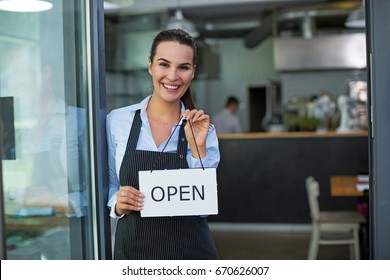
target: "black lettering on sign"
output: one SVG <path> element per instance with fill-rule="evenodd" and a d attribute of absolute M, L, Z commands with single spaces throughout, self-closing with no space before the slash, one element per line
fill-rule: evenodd
<path fill-rule="evenodd" d="M 168 186 L 167 185 L 166 190 L 162 187 L 160 186 L 156 186 L 152 188 L 151 193 L 152 199 L 157 202 L 160 202 L 164 200 L 167 195 L 167 201 L 171 201 L 171 198 L 179 194 L 179 197 L 180 201 L 187 201 L 191 200 L 191 191 L 192 193 L 192 200 L 196 200 L 200 198 L 200 200 L 205 200 L 205 198 L 204 185 L 203 185 L 199 188 L 195 185 L 193 185 L 191 189 L 189 185 L 185 185 L 183 186 L 178 187 L 172 186 Z"/>
<path fill-rule="evenodd" d="M 201 199 L 202 200 L 206 199 L 205 198 L 204 193 L 204 185 L 202 185 L 202 187 L 201 194 L 198 189 L 194 184 L 193 186 L 193 200 L 195 200 L 195 191 L 196 191 Z"/>
<path fill-rule="evenodd" d="M 189 186 L 180 186 L 180 200 L 183 201 L 187 201 L 191 199 L 188 197 L 184 197 L 184 194 L 188 194 L 190 193 L 189 191 L 185 191 L 184 188 L 187 189 L 189 189 Z"/>
<path fill-rule="evenodd" d="M 153 188 L 151 192 L 152 198 L 155 201 L 159 202 L 163 200 L 165 196 L 165 193 L 163 188 L 159 186 L 157 186 Z M 157 193 L 160 194 L 160 199 L 157 199 L 155 195 L 156 190 L 160 192 Z"/>
<path fill-rule="evenodd" d="M 177 188 L 174 186 L 169 186 L 167 187 L 168 197 L 168 201 L 171 201 L 171 196 L 173 196 L 177 194 Z"/>

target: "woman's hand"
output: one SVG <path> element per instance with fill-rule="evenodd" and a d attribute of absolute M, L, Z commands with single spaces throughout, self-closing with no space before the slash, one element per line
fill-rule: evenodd
<path fill-rule="evenodd" d="M 138 211 L 142 210 L 144 198 L 144 195 L 138 190 L 133 187 L 129 186 L 122 186 L 118 191 L 116 194 L 116 202 L 115 211 L 117 215 L 121 215 L 125 214 L 126 215 L 131 213 L 131 211 Z"/>
<path fill-rule="evenodd" d="M 192 155 L 195 158 L 199 158 L 198 152 L 196 146 L 198 147 L 199 153 L 201 158 L 206 157 L 206 141 L 210 124 L 210 119 L 209 115 L 204 114 L 204 111 L 195 109 L 191 110 L 186 109 L 183 113 L 183 117 L 188 121 L 185 127 L 185 132 L 188 143 L 189 143 Z M 193 133 L 192 134 L 191 127 L 192 126 Z"/>

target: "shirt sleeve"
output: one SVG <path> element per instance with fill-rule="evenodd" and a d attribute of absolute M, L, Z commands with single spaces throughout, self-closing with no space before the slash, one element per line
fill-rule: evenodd
<path fill-rule="evenodd" d="M 111 115 L 107 115 L 106 129 L 107 139 L 108 157 L 109 179 L 109 188 L 108 201 L 107 205 L 110 210 L 110 216 L 114 218 L 120 218 L 124 215 L 117 216 L 115 212 L 116 198 L 116 192 L 120 189 L 120 184 L 116 173 L 115 154 L 115 143 L 114 136 L 112 130 L 112 119 Z"/>
<path fill-rule="evenodd" d="M 233 133 L 242 133 L 242 130 L 239 119 L 237 118 L 236 118 L 233 124 L 232 129 Z"/>
<path fill-rule="evenodd" d="M 188 149 L 187 154 L 187 161 L 189 165 L 190 168 L 201 168 L 203 163 L 204 168 L 205 167 L 210 168 L 217 168 L 218 165 L 220 160 L 220 154 L 219 149 L 218 140 L 215 127 L 211 124 L 209 129 L 208 136 L 206 140 L 206 156 L 203 158 L 201 160 L 193 157 L 190 149 Z"/>

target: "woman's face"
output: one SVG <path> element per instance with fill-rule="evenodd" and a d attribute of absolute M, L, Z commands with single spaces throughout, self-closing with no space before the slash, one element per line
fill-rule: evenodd
<path fill-rule="evenodd" d="M 179 44 L 178 42 L 171 41 L 169 42 L 163 42 L 158 45 L 156 49 L 156 54 L 152 62 L 150 60 L 149 63 L 148 70 L 152 77 L 154 88 L 154 94 L 161 98 L 167 102 L 174 102 L 179 100 L 184 94 L 189 86 L 191 81 L 194 77 L 195 64 L 193 64 L 193 49 L 186 45 Z"/>

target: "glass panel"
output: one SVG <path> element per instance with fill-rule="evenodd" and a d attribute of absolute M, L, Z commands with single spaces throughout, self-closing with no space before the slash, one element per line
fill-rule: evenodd
<path fill-rule="evenodd" d="M 36 13 L 21 13 L 0 11 L 0 100 L 3 137 L 2 153 L 3 183 L 7 259 L 79 259 L 92 258 L 92 228 L 90 216 L 90 187 L 88 118 L 87 109 L 88 86 L 86 80 L 88 68 L 85 61 L 86 54 L 85 1 L 68 1 L 54 0 L 52 10 Z"/>

